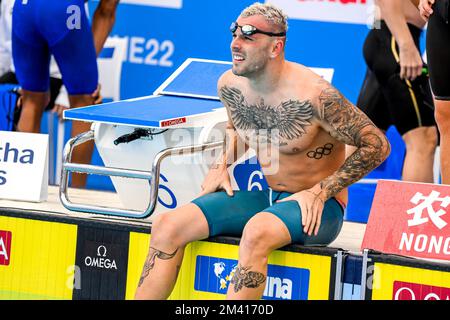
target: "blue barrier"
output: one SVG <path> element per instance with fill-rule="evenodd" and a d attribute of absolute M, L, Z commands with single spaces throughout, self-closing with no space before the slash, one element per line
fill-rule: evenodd
<path fill-rule="evenodd" d="M 401 180 L 402 176 L 403 161 L 405 154 L 405 144 L 395 127 L 391 126 L 386 133 L 391 145 L 391 153 L 384 163 L 366 176 L 369 179 L 388 179 Z M 345 220 L 354 222 L 367 223 L 372 202 L 376 187 L 376 184 L 369 184 L 357 183 L 349 186 L 349 201 L 345 216 Z"/>
<path fill-rule="evenodd" d="M 17 103 L 18 95 L 16 91 L 19 87 L 17 85 L 3 84 L 0 87 L 0 130 L 5 131 L 9 131 L 13 130 L 15 108 Z"/>

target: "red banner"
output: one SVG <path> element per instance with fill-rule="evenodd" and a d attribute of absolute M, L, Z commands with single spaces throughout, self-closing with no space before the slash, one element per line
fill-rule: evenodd
<path fill-rule="evenodd" d="M 433 259 L 450 260 L 450 206 L 450 186 L 396 181 L 379 181 L 375 194 L 361 249 L 371 249 L 385 253 Z"/>
<path fill-rule="evenodd" d="M 11 245 L 12 237 L 12 233 L 9 231 L 1 231 L 0 229 L 0 265 L 9 265 L 10 261 Z"/>
<path fill-rule="evenodd" d="M 393 300 L 450 300 L 450 288 L 431 286 L 421 284 L 411 283 L 397 281 L 394 282 L 393 295 Z"/>

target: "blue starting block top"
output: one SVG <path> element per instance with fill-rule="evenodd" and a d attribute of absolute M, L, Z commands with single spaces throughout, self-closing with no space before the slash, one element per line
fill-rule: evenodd
<path fill-rule="evenodd" d="M 203 99 L 196 99 L 188 97 L 166 96 L 150 96 L 142 98 L 133 99 L 74 109 L 65 111 L 64 118 L 67 119 L 123 125 L 142 127 L 161 128 L 170 126 L 176 124 L 186 123 L 186 119 L 198 116 L 203 116 L 223 107 L 220 101 L 216 101 Z"/>
<path fill-rule="evenodd" d="M 226 71 L 231 69 L 232 63 L 228 62 L 211 60 L 188 59 L 165 82 L 156 90 L 154 94 L 185 96 L 210 99 L 219 100 L 217 92 L 217 83 L 221 75 Z"/>
<path fill-rule="evenodd" d="M 223 109 L 223 105 L 219 100 L 217 93 L 217 81 L 223 73 L 231 68 L 231 62 L 194 59 L 188 59 L 156 90 L 154 95 L 150 96 L 73 109 L 64 111 L 64 119 L 132 126 L 158 128 L 163 128 L 184 123 L 189 124 L 189 119 L 207 118 L 208 114 L 212 114 L 218 110 Z"/>

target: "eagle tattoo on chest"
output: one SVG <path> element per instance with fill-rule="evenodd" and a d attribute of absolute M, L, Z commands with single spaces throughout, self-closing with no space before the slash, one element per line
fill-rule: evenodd
<path fill-rule="evenodd" d="M 230 109 L 232 120 L 236 128 L 243 130 L 249 130 L 253 129 L 257 132 L 262 129 L 267 131 L 278 130 L 280 138 L 288 140 L 293 140 L 300 137 L 306 133 L 306 127 L 311 125 L 311 120 L 313 116 L 313 107 L 311 102 L 307 100 L 303 101 L 293 100 L 282 102 L 277 106 L 271 106 L 265 103 L 263 98 L 256 104 L 248 104 L 242 92 L 238 89 L 225 86 L 220 89 L 221 96 L 226 102 Z"/>

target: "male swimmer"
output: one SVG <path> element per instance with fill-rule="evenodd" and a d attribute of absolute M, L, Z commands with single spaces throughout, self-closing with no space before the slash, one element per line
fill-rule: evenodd
<path fill-rule="evenodd" d="M 136 293 L 135 299 L 165 299 L 171 294 L 181 265 L 185 246 L 190 242 L 218 235 L 242 236 L 239 248 L 239 261 L 227 291 L 227 299 L 261 299 L 265 287 L 268 257 L 271 252 L 290 243 L 309 245 L 328 245 L 339 235 L 343 221 L 343 207 L 347 202 L 347 187 L 360 179 L 384 161 L 390 151 L 390 145 L 384 134 L 369 120 L 365 114 L 353 105 L 334 87 L 304 66 L 285 60 L 284 50 L 286 42 L 287 18 L 280 9 L 268 4 L 255 3 L 242 11 L 236 22 L 231 23 L 232 42 L 231 47 L 233 64 L 231 70 L 224 73 L 218 82 L 219 97 L 228 111 L 227 143 L 223 154 L 210 169 L 203 183 L 201 196 L 190 203 L 175 210 L 158 215 L 153 222 L 151 243 Z M 227 169 L 248 147 L 255 149 L 270 189 L 262 191 L 233 191 Z M 356 146 L 356 151 L 345 160 L 345 144 Z M 239 148 L 239 143 L 245 143 L 246 148 Z"/>

